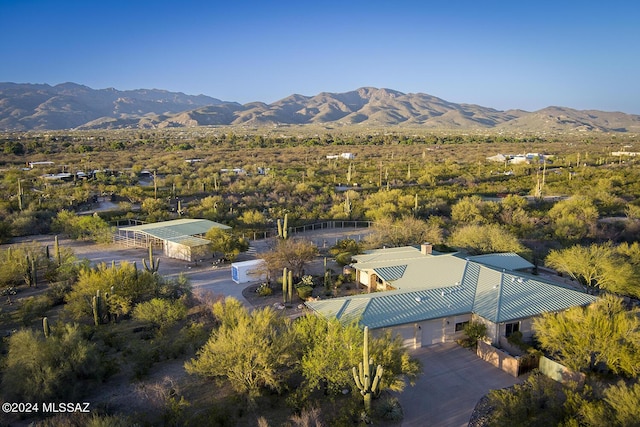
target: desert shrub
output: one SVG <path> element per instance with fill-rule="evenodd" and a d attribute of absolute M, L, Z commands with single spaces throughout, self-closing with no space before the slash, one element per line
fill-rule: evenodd
<path fill-rule="evenodd" d="M 66 296 L 71 290 L 71 285 L 66 282 L 55 282 L 50 285 L 46 295 L 49 299 L 52 306 L 63 304 Z"/>
<path fill-rule="evenodd" d="M 105 373 L 100 354 L 95 345 L 83 337 L 78 325 L 67 324 L 62 327 L 54 328 L 50 336 L 46 339 L 42 333 L 28 329 L 19 331 L 9 338 L 5 369 L 2 380 L 2 391 L 4 398 L 10 401 L 32 402 L 37 401 L 73 401 L 80 398 L 89 384 L 88 380 L 100 380 Z"/>
<path fill-rule="evenodd" d="M 473 321 L 464 326 L 464 332 L 467 338 L 461 344 L 466 347 L 474 347 L 477 345 L 477 341 L 486 337 L 487 329 L 486 325 L 481 322 L 475 322 Z"/>
<path fill-rule="evenodd" d="M 305 286 L 307 285 L 303 286 L 300 286 L 296 288 L 297 293 L 300 299 L 305 300 L 307 300 L 312 295 L 313 289 L 311 286 Z"/>
<path fill-rule="evenodd" d="M 141 341 L 134 344 L 126 353 L 128 354 L 133 366 L 133 374 L 135 379 L 140 380 L 147 376 L 153 364 L 159 362 L 160 358 L 160 352 L 156 345 L 145 341 Z"/>
<path fill-rule="evenodd" d="M 31 423 L 30 426 L 37 427 L 125 427 L 133 425 L 129 419 L 123 415 L 99 415 L 95 413 L 89 414 L 76 412 L 76 413 L 55 414 L 56 415 L 34 423 Z"/>
<path fill-rule="evenodd" d="M 192 286 L 187 276 L 182 273 L 180 273 L 176 279 L 170 280 L 163 278 L 159 282 L 159 288 L 158 295 L 163 298 L 173 299 L 184 298 L 190 298 L 192 295 Z"/>
<path fill-rule="evenodd" d="M 21 305 L 18 311 L 18 315 L 21 323 L 25 326 L 30 326 L 35 319 L 43 317 L 52 306 L 52 300 L 46 295 L 40 295 L 25 298 L 21 300 Z"/>
<path fill-rule="evenodd" d="M 374 407 L 376 419 L 377 418 L 388 421 L 392 421 L 396 422 L 401 421 L 404 417 L 403 410 L 401 405 L 398 399 L 394 397 L 389 397 L 376 402 Z"/>
<path fill-rule="evenodd" d="M 273 294 L 273 290 L 272 289 L 269 285 L 268 283 L 263 283 L 256 289 L 256 293 L 260 296 L 264 297 L 269 296 Z"/>
<path fill-rule="evenodd" d="M 123 263 L 116 267 L 102 264 L 93 269 L 83 269 L 80 273 L 76 284 L 68 295 L 65 310 L 69 312 L 74 319 L 79 319 L 92 316 L 91 305 L 91 300 L 98 290 L 103 294 L 110 293 L 108 304 L 110 312 L 119 316 L 130 314 L 133 308 L 137 303 L 151 299 L 157 295 L 161 286 L 161 276 L 144 271 L 138 271 L 132 264 Z"/>
<path fill-rule="evenodd" d="M 518 331 L 514 331 L 507 339 L 507 340 L 510 344 L 515 346 L 525 351 L 526 351 L 529 346 L 523 341 L 523 337 L 522 332 Z"/>
<path fill-rule="evenodd" d="M 133 318 L 137 320 L 150 323 L 162 332 L 186 316 L 186 307 L 182 300 L 171 301 L 166 299 L 154 298 L 149 301 L 140 303 L 136 305 L 133 311 Z"/>

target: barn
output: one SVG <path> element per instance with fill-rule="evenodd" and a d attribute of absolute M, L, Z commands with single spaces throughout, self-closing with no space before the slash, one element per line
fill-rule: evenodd
<path fill-rule="evenodd" d="M 171 258 L 189 261 L 195 261 L 212 256 L 209 247 L 210 241 L 204 238 L 205 233 L 212 228 L 217 228 L 228 230 L 232 227 L 205 219 L 178 219 L 174 220 L 123 227 L 117 229 L 114 240 L 118 243 L 130 247 L 141 247 L 146 248 L 151 244 L 155 248 L 161 249 L 164 256 Z"/>

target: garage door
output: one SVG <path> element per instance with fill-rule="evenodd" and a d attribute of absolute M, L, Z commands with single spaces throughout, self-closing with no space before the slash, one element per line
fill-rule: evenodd
<path fill-rule="evenodd" d="M 399 334 L 402 338 L 403 342 L 403 346 L 409 348 L 413 348 L 420 347 L 420 343 L 419 341 L 420 337 L 418 333 L 418 341 L 416 344 L 416 324 L 410 324 L 409 325 L 405 325 L 393 328 L 393 334 Z"/>
<path fill-rule="evenodd" d="M 444 331 L 443 330 L 443 319 L 439 319 L 421 323 L 422 339 L 422 346 L 427 346 L 443 342 Z"/>

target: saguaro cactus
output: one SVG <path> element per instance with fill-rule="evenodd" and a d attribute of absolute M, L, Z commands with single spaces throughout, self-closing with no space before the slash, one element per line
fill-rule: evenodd
<path fill-rule="evenodd" d="M 18 180 L 18 192 L 17 196 L 19 208 L 19 211 L 23 211 L 24 201 L 24 192 L 21 185 L 21 180 Z"/>
<path fill-rule="evenodd" d="M 37 288 L 38 284 L 37 265 L 35 255 L 31 260 L 31 276 L 32 274 L 31 282 L 33 286 Z"/>
<path fill-rule="evenodd" d="M 148 252 L 149 250 L 149 263 L 148 265 L 146 259 L 143 259 L 143 265 L 145 270 L 152 273 L 156 273 L 158 271 L 160 260 L 159 258 L 153 259 L 153 247 L 151 243 L 149 243 Z"/>
<path fill-rule="evenodd" d="M 96 295 L 92 297 L 92 308 L 94 320 L 94 324 L 97 326 L 101 324 L 102 319 L 101 312 L 102 300 L 99 289 L 98 291 L 97 289 Z"/>
<path fill-rule="evenodd" d="M 54 238 L 54 252 L 56 257 L 56 261 L 58 266 L 61 266 L 61 255 L 59 242 L 57 234 Z"/>
<path fill-rule="evenodd" d="M 370 415 L 371 409 L 371 402 L 372 396 L 378 396 L 380 392 L 380 381 L 383 374 L 383 368 L 380 364 L 374 367 L 373 358 L 369 358 L 368 335 L 368 327 L 365 326 L 364 333 L 363 360 L 359 364 L 358 368 L 354 367 L 352 369 L 354 380 L 364 399 L 365 412 Z"/>
<path fill-rule="evenodd" d="M 283 239 L 283 240 L 288 238 L 288 214 L 284 214 L 284 220 L 277 219 L 278 235 L 278 237 Z"/>
<path fill-rule="evenodd" d="M 48 319 L 47 317 L 43 317 L 42 322 L 44 335 L 46 339 L 47 338 L 50 336 L 50 328 L 49 324 Z"/>
<path fill-rule="evenodd" d="M 288 290 L 287 282 L 288 278 L 287 267 L 283 268 L 282 285 L 283 299 L 283 303 L 287 303 L 287 288 Z"/>
<path fill-rule="evenodd" d="M 33 277 L 32 270 L 32 266 L 31 259 L 29 255 L 26 255 L 25 259 L 25 263 L 24 278 L 26 284 L 30 287 L 32 286 Z"/>
<path fill-rule="evenodd" d="M 288 237 L 288 214 L 285 214 L 284 216 L 282 232 L 282 238 L 286 240 Z"/>

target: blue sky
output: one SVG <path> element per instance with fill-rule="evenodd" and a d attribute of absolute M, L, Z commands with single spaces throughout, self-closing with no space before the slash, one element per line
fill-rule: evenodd
<path fill-rule="evenodd" d="M 518 108 L 533 111 L 550 105 L 640 114 L 640 3 L 629 0 L 604 2 L 564 1 L 404 1 L 350 0 L 336 1 L 249 1 L 231 2 L 184 0 L 178 1 L 0 0 L 0 82 L 57 84 L 70 81 L 99 89 L 110 87 L 118 89 L 156 88 L 244 103 L 254 101 L 273 102 L 294 93 L 310 96 L 322 92 L 345 92 L 365 86 L 384 87 L 407 93 L 426 93 L 457 103 L 472 103 L 503 110 Z"/>

